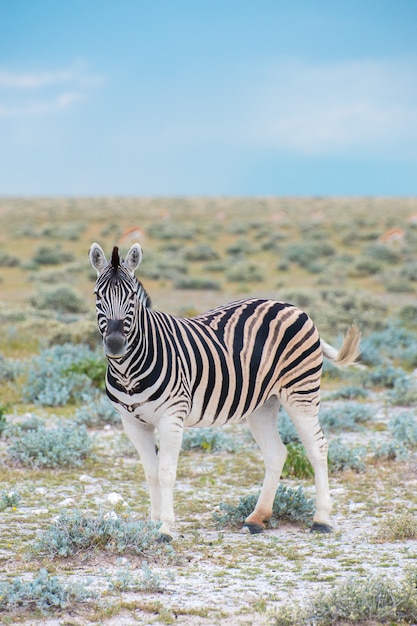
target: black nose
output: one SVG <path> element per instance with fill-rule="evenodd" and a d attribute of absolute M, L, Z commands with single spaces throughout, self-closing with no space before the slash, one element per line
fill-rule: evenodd
<path fill-rule="evenodd" d="M 124 355 L 126 351 L 127 341 L 124 331 L 124 325 L 123 320 L 111 319 L 107 321 L 107 326 L 105 335 L 103 339 L 103 343 L 105 352 L 109 357 L 119 357 Z"/>
<path fill-rule="evenodd" d="M 108 336 L 114 334 L 120 334 L 124 335 L 124 324 L 123 320 L 115 319 L 108 319 L 107 322 L 106 336 Z"/>

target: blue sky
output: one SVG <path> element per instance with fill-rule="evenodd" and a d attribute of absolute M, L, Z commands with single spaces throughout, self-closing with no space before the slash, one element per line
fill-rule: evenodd
<path fill-rule="evenodd" d="M 146 0 L 0 0 L 0 195 L 417 195 L 417 0 L 284 1 L 278 0 Z"/>

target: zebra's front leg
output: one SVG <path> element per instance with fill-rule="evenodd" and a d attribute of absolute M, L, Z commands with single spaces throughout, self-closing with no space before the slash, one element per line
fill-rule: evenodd
<path fill-rule="evenodd" d="M 160 519 L 162 523 L 160 528 L 161 538 L 164 541 L 171 541 L 172 537 L 171 528 L 174 524 L 175 520 L 173 495 L 176 478 L 178 460 L 182 442 L 183 430 L 183 425 L 181 421 L 169 416 L 160 420 L 158 427 L 160 448 L 159 453 L 159 474 L 158 472 L 161 500 L 161 512 Z"/>
<path fill-rule="evenodd" d="M 125 431 L 129 439 L 136 449 L 139 454 L 149 491 L 150 495 L 151 511 L 151 520 L 159 523 L 161 515 L 161 495 L 159 481 L 159 465 L 155 439 L 155 427 L 138 421 L 138 419 L 131 415 L 126 416 L 122 414 L 122 420 Z"/>

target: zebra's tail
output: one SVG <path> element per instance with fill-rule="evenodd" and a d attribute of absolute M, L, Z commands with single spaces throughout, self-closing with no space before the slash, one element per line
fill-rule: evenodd
<path fill-rule="evenodd" d="M 361 335 L 358 327 L 353 325 L 348 330 L 343 340 L 342 347 L 338 350 L 320 338 L 321 347 L 322 345 L 323 355 L 335 365 L 341 367 L 351 365 L 355 363 L 360 353 L 360 339 Z"/>

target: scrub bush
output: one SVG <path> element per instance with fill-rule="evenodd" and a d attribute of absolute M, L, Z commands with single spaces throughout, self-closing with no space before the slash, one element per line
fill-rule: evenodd
<path fill-rule="evenodd" d="M 328 458 L 329 470 L 333 473 L 339 472 L 350 469 L 360 473 L 365 471 L 366 467 L 364 460 L 363 460 L 366 454 L 366 450 L 363 446 L 350 447 L 338 439 L 329 442 Z"/>
<path fill-rule="evenodd" d="M 54 346 L 41 351 L 40 355 L 34 357 L 29 361 L 27 379 L 22 388 L 23 397 L 24 401 L 47 406 L 57 406 L 69 403 L 88 401 L 96 392 L 93 383 L 98 381 L 97 367 L 94 367 L 93 380 L 89 375 L 89 370 L 85 364 L 98 363 L 96 354 L 87 347 L 78 345 L 65 344 Z"/>
<path fill-rule="evenodd" d="M 280 484 L 275 497 L 273 505 L 273 513 L 268 525 L 272 527 L 277 527 L 281 521 L 285 520 L 306 523 L 311 523 L 314 512 L 314 503 L 312 499 L 306 497 L 302 488 L 294 489 Z M 241 497 L 237 505 L 231 505 L 224 503 L 220 503 L 218 507 L 219 512 L 215 511 L 213 515 L 218 527 L 229 526 L 241 526 L 250 513 L 254 510 L 260 493 L 257 494 Z"/>
<path fill-rule="evenodd" d="M 208 452 L 215 452 L 220 451 L 235 452 L 239 446 L 236 442 L 233 436 L 219 429 L 211 428 L 189 428 L 184 431 L 182 446 L 183 450 L 199 449 Z"/>
<path fill-rule="evenodd" d="M 41 535 L 38 541 L 33 548 L 33 553 L 50 558 L 59 557 L 67 557 L 83 553 L 91 554 L 103 550 L 115 553 L 128 553 L 153 558 L 164 555 L 169 557 L 173 555 L 173 548 L 165 544 L 159 543 L 159 536 L 158 525 L 150 522 L 136 521 L 129 518 L 122 518 L 113 513 L 109 514 L 102 511 L 96 514 L 90 514 L 77 510 L 61 514 Z"/>
<path fill-rule="evenodd" d="M 15 427 L 10 436 L 10 445 L 7 452 L 11 460 L 25 466 L 40 468 L 50 468 L 80 466 L 84 460 L 92 456 L 92 441 L 85 427 L 74 423 L 48 429 L 40 423 L 37 427 L 27 431 Z"/>
<path fill-rule="evenodd" d="M 17 577 L 10 581 L 6 581 L 0 582 L 0 612 L 13 611 L 18 609 L 32 613 L 35 609 L 45 613 L 62 610 L 72 606 L 78 606 L 79 602 L 84 602 L 93 597 L 93 592 L 85 589 L 90 582 L 86 581 L 74 584 L 64 584 L 55 576 L 49 575 L 46 569 L 40 569 L 39 573 L 31 581 L 23 580 Z"/>

